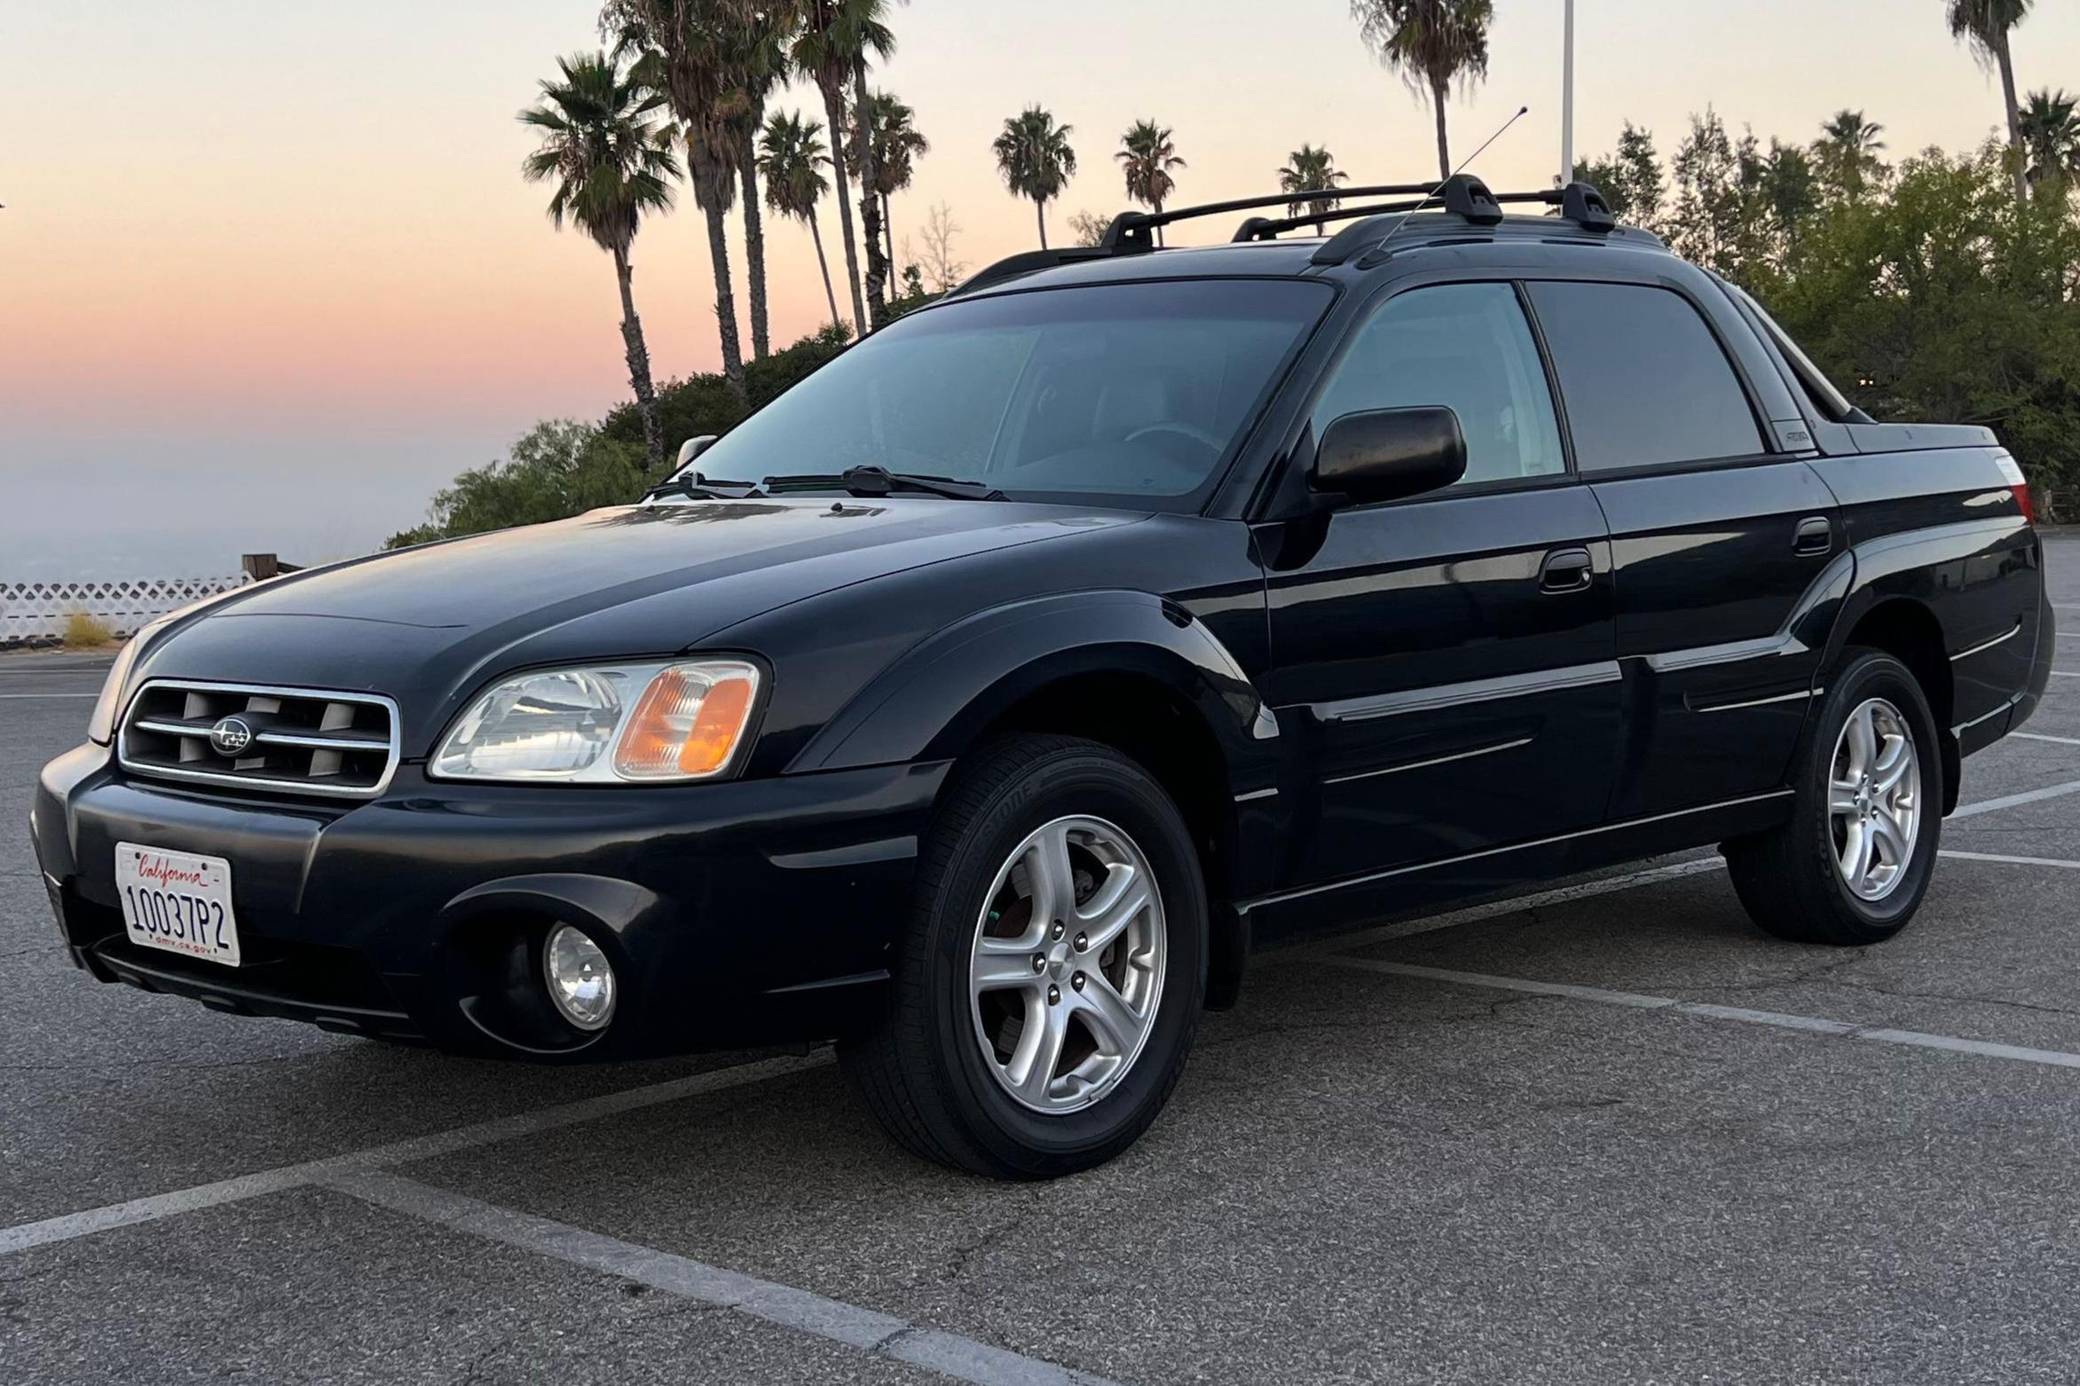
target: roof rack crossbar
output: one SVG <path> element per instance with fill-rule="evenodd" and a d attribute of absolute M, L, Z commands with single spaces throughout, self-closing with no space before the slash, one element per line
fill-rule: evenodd
<path fill-rule="evenodd" d="M 1185 220 L 1268 207 L 1297 205 L 1306 201 L 1309 193 L 1281 193 L 1168 209 L 1159 214 L 1131 211 L 1120 213 L 1109 225 L 1099 245 L 1111 251 L 1128 253 L 1154 249 L 1153 234 L 1155 229 Z M 1420 195 L 1432 192 L 1436 184 L 1395 184 L 1337 188 L 1323 191 L 1340 198 Z"/>

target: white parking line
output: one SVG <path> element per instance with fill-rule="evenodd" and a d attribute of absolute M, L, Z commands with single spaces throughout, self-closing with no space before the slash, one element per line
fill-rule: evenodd
<path fill-rule="evenodd" d="M 420 1160 L 805 1071 L 832 1062 L 828 1051 L 808 1056 L 767 1059 L 398 1141 L 349 1153 L 291 1165 L 0 1229 L 0 1255 L 299 1187 L 353 1173 Z"/>
<path fill-rule="evenodd" d="M 1982 853 L 1945 849 L 1939 853 L 1942 857 L 1983 862 L 2071 869 L 2080 869 L 2080 861 L 2053 859 L 2026 856 Z"/>
<path fill-rule="evenodd" d="M 95 692 L 50 692 L 46 693 L 0 693 L 0 700 L 74 699 L 85 699 L 98 698 L 99 694 Z"/>
<path fill-rule="evenodd" d="M 1848 1022 L 1711 1004 L 1598 988 L 1464 972 L 1363 958 L 1327 957 L 1324 961 L 1360 970 L 1526 994 L 1554 996 L 1594 1003 L 1817 1033 L 1851 1039 L 1961 1053 L 2080 1070 L 2080 1054 L 1986 1042 L 1905 1030 L 1866 1027 Z"/>
<path fill-rule="evenodd" d="M 2053 785 L 1960 807 L 1950 816 L 1952 821 L 1965 819 L 2004 809 L 2080 793 L 2080 780 Z"/>
<path fill-rule="evenodd" d="M 2080 671 L 2065 671 L 2053 670 L 2049 673 L 2054 677 L 2080 678 Z"/>
<path fill-rule="evenodd" d="M 897 1317 L 530 1214 L 513 1211 L 400 1176 L 368 1172 L 327 1178 L 322 1184 L 387 1209 L 601 1273 L 621 1277 L 682 1298 L 728 1310 L 982 1386 L 1110 1386 L 1103 1379 L 943 1331 L 921 1327 Z"/>
<path fill-rule="evenodd" d="M 2080 746 L 2080 738 L 2071 738 L 2037 733 L 2019 732 L 2012 732 L 2011 736 L 2020 739 L 2074 746 Z"/>

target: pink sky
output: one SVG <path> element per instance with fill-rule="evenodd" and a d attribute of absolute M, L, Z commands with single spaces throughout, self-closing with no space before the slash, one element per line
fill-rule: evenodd
<path fill-rule="evenodd" d="M 350 551 L 418 518 L 432 489 L 549 415 L 596 416 L 626 393 L 610 262 L 585 239 L 549 228 L 541 190 L 516 175 L 531 139 L 513 119 L 557 54 L 593 43 L 593 6 L 578 0 L 369 0 L 347 7 L 263 0 L 107 0 L 97 5 L 12 5 L 0 28 L 9 71 L 0 110 L 0 469 L 63 493 L 69 478 L 114 467 L 175 482 L 194 474 L 246 482 L 271 507 L 296 498 L 300 467 L 356 479 L 314 544 Z M 1209 199 L 1271 189 L 1273 171 L 1299 142 L 1327 143 L 1357 182 L 1420 177 L 1432 169 L 1428 113 L 1363 52 L 1341 0 L 982 4 L 921 0 L 893 12 L 900 52 L 876 78 L 912 104 L 933 147 L 895 211 L 898 240 L 943 200 L 963 229 L 959 251 L 973 266 L 1031 244 L 1032 212 L 997 183 L 988 144 L 1003 117 L 1036 100 L 1073 126 L 1083 171 L 1049 219 L 1059 239 L 1073 210 L 1116 211 L 1124 201 L 1112 152 L 1125 125 L 1144 116 L 1171 125 L 1187 160 L 1179 196 Z M 1945 32 L 1940 0 L 1767 0 L 1735 6 L 1580 0 L 1579 148 L 1607 149 L 1625 117 L 1653 128 L 1667 155 L 1692 111 L 1711 101 L 1732 124 L 1803 140 L 1836 108 L 1857 105 L 1886 126 L 1891 152 L 1977 143 L 1999 119 L 1995 88 Z M 1452 111 L 1456 136 L 1470 149 L 1520 103 L 1533 113 L 1475 168 L 1496 185 L 1544 185 L 1557 165 L 1559 0 L 1497 0 L 1491 79 Z M 700 220 L 686 209 L 646 227 L 636 246 L 637 296 L 660 377 L 716 366 L 711 286 Z M 769 224 L 775 341 L 793 340 L 824 316 L 807 233 Z M 2080 87 L 2080 7 L 2045 0 L 2016 41 L 2022 84 Z M 0 548 L 34 537 L 18 515 L 1 521 Z M 821 110 L 813 91 L 789 91 L 777 104 Z M 827 205 L 823 229 L 836 258 L 836 215 Z"/>

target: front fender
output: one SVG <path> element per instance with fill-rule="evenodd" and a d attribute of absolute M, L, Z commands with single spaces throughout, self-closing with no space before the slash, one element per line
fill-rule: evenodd
<path fill-rule="evenodd" d="M 1207 628 L 1183 608 L 1146 592 L 1110 590 L 1063 594 L 1016 602 L 974 614 L 918 644 L 867 685 L 801 751 L 788 766 L 789 773 L 945 758 L 956 754 L 1001 713 L 1053 682 L 1089 673 L 1136 674 L 1158 680 L 1198 710 L 1222 751 L 1231 794 L 1244 795 L 1275 786 L 1277 720 L 1236 660 Z"/>

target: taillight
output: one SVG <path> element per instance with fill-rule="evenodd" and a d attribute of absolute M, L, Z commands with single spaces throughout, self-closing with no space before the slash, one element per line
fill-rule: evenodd
<path fill-rule="evenodd" d="M 2032 497 L 2027 483 L 2011 487 L 2011 491 L 2025 521 L 2033 526 L 2036 519 Z"/>
<path fill-rule="evenodd" d="M 2034 504 L 2025 475 L 2010 453 L 2003 449 L 1995 453 L 1995 461 L 2003 478 L 2007 483 L 2025 522 L 2034 526 L 2036 519 Z"/>

